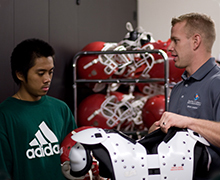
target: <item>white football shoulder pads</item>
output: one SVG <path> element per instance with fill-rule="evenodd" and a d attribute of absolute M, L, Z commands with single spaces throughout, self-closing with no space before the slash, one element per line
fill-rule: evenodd
<path fill-rule="evenodd" d="M 83 130 L 77 133 L 73 134 L 71 138 L 75 141 L 90 149 L 93 153 L 95 157 L 100 163 L 102 165 L 111 169 L 112 177 L 107 177 L 113 180 L 132 180 L 136 179 L 145 180 L 177 179 L 179 180 L 192 179 L 194 162 L 194 148 L 198 140 L 205 145 L 209 145 L 207 141 L 199 135 L 195 135 L 192 130 L 184 131 L 179 131 L 167 142 L 162 141 L 157 148 L 157 154 L 148 154 L 146 148 L 136 140 L 130 138 L 121 132 L 109 130 L 104 130 L 100 128 L 91 128 L 89 129 Z M 70 156 L 71 168 L 74 171 L 79 171 L 80 167 L 79 163 L 86 163 L 81 161 L 77 162 L 76 156 Z M 74 148 L 73 151 L 79 151 L 84 148 Z M 103 148 L 106 151 L 98 151 Z M 107 151 L 107 154 L 102 153 Z M 75 162 L 78 165 L 74 165 Z"/>

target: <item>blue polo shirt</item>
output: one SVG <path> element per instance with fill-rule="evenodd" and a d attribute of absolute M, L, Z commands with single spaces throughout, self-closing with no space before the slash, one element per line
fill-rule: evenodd
<path fill-rule="evenodd" d="M 182 115 L 201 119 L 205 119 L 215 121 L 220 121 L 220 69 L 217 65 L 214 58 L 210 58 L 207 62 L 200 67 L 194 74 L 188 77 L 186 71 L 183 73 L 182 78 L 184 80 L 176 84 L 172 90 L 170 98 L 168 111 Z M 210 150 L 210 153 L 213 158 L 214 162 L 210 165 L 215 168 L 217 166 L 220 172 L 220 159 L 218 155 L 214 151 Z"/>

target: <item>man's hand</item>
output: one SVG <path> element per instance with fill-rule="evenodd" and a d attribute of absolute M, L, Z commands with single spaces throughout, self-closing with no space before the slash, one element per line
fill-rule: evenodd
<path fill-rule="evenodd" d="M 186 116 L 184 116 L 169 112 L 164 112 L 160 120 L 155 122 L 154 123 L 150 128 L 149 127 L 148 133 L 150 133 L 154 131 L 159 128 L 161 128 L 162 131 L 166 133 L 167 133 L 169 128 L 174 126 L 180 128 L 187 128 L 187 126 L 190 122 L 189 120 L 190 118 Z"/>
<path fill-rule="evenodd" d="M 159 121 L 159 125 L 161 129 L 163 132 L 167 133 L 169 128 L 175 126 L 173 127 L 184 128 L 182 129 L 187 128 L 188 124 L 189 124 L 189 120 L 190 118 L 186 116 L 184 116 L 177 114 L 169 112 L 164 112 L 160 120 Z"/>

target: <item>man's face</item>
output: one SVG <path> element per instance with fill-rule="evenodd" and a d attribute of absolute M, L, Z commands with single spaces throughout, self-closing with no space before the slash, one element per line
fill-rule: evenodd
<path fill-rule="evenodd" d="M 50 55 L 49 57 L 41 57 L 36 59 L 35 61 L 35 65 L 31 68 L 29 70 L 27 76 L 27 82 L 23 77 L 21 84 L 22 95 L 27 99 L 25 100 L 33 101 L 38 100 L 42 97 L 40 96 L 46 95 L 49 89 L 51 82 L 53 74 L 54 66 L 53 59 Z"/>
<path fill-rule="evenodd" d="M 186 22 L 184 21 L 182 22 L 177 23 L 172 27 L 171 32 L 171 42 L 168 48 L 168 52 L 169 50 L 172 54 L 173 57 L 174 55 L 175 66 L 179 68 L 186 68 L 190 66 L 192 58 L 192 54 L 193 50 L 192 49 L 191 38 L 187 38 L 186 30 L 185 26 Z"/>

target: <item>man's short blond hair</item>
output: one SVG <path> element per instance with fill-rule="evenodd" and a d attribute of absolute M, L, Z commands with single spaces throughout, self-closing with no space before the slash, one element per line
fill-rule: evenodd
<path fill-rule="evenodd" d="M 211 52 L 212 47 L 216 38 L 215 25 L 214 21 L 208 16 L 206 14 L 194 13 L 187 13 L 189 14 L 185 14 L 178 17 L 173 18 L 171 22 L 172 26 L 173 26 L 177 23 L 181 22 L 186 21 L 186 23 L 185 27 L 188 32 L 187 31 L 187 36 L 188 38 L 192 36 L 197 33 L 200 34 L 208 52 Z"/>

